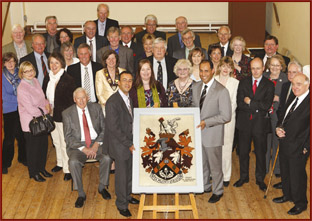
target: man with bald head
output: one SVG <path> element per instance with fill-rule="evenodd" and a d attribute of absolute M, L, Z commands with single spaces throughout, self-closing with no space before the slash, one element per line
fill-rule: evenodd
<path fill-rule="evenodd" d="M 109 14 L 109 6 L 106 4 L 99 4 L 97 8 L 97 15 L 98 19 L 94 21 L 96 25 L 96 35 L 98 36 L 102 36 L 106 37 L 107 35 L 107 30 L 111 27 L 115 27 L 119 28 L 119 22 L 116 20 L 115 20 L 108 18 Z"/>
<path fill-rule="evenodd" d="M 270 120 L 268 117 L 268 112 L 272 104 L 274 95 L 274 86 L 273 82 L 263 76 L 264 66 L 262 61 L 260 58 L 256 58 L 250 62 L 251 68 L 252 76 L 245 78 L 239 82 L 237 97 L 237 106 L 238 110 L 237 115 L 237 127 L 239 131 L 239 145 L 240 179 L 233 185 L 236 187 L 240 187 L 245 183 L 249 183 L 249 155 L 251 148 L 251 143 L 253 140 L 256 157 L 256 169 L 255 173 L 256 179 L 256 183 L 262 191 L 266 191 L 266 185 L 264 182 L 266 171 L 266 159 L 265 157 L 267 149 L 267 135 L 270 129 Z"/>
<path fill-rule="evenodd" d="M 232 57 L 233 53 L 233 52 L 230 47 L 231 30 L 230 29 L 228 26 L 221 26 L 219 30 L 218 31 L 217 35 L 219 40 L 219 42 L 212 44 L 211 43 L 208 47 L 208 52 L 209 50 L 209 48 L 213 45 L 220 45 L 221 47 L 221 53 L 222 57 L 225 56 L 227 56 Z"/>
<path fill-rule="evenodd" d="M 182 37 L 181 33 L 188 28 L 188 23 L 187 18 L 183 16 L 180 16 L 176 18 L 175 22 L 178 33 L 168 38 L 167 49 L 168 54 L 169 56 L 173 56 L 173 52 L 183 48 L 185 47 L 185 43 L 184 45 Z M 195 35 L 195 39 L 194 41 L 195 47 L 201 47 L 200 37 L 196 34 Z"/>
<path fill-rule="evenodd" d="M 295 97 L 293 100 L 287 101 L 279 119 L 276 130 L 276 134 L 280 139 L 280 161 L 283 196 L 273 199 L 273 202 L 278 203 L 283 203 L 289 201 L 291 201 L 296 205 L 288 211 L 288 215 L 296 215 L 307 209 L 307 199 L 306 195 L 307 185 L 306 164 L 310 151 L 310 94 L 309 90 L 310 82 L 308 77 L 301 73 L 298 73 L 292 80 L 292 91 Z"/>

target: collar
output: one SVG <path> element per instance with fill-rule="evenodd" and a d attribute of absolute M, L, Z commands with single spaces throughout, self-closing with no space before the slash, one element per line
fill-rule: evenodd
<path fill-rule="evenodd" d="M 88 42 L 91 40 L 94 42 L 95 42 L 95 36 L 91 39 L 86 36 L 87 43 Z"/>
<path fill-rule="evenodd" d="M 79 115 L 83 114 L 83 109 L 82 109 L 79 107 L 78 106 L 76 103 L 76 107 Z M 85 114 L 89 113 L 88 110 L 87 104 L 85 108 L 84 107 L 85 113 Z"/>
<path fill-rule="evenodd" d="M 252 76 L 252 84 L 255 80 L 257 80 L 258 85 L 261 80 L 263 76 L 262 74 L 261 77 L 257 79 L 256 79 Z"/>
<path fill-rule="evenodd" d="M 207 85 L 208 89 L 210 88 L 214 81 L 214 78 L 213 78 L 206 84 L 203 82 L 203 87 L 202 87 L 203 89 L 205 85 Z"/>

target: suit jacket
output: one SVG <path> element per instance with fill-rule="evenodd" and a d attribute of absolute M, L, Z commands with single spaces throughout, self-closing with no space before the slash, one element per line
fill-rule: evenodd
<path fill-rule="evenodd" d="M 7 52 L 14 52 L 12 53 L 17 54 L 15 49 L 13 41 L 12 42 L 7 44 L 3 46 L 2 47 L 2 55 Z M 26 47 L 27 53 L 28 54 L 32 52 L 33 50 L 31 45 L 33 44 L 29 41 L 25 40 Z"/>
<path fill-rule="evenodd" d="M 169 56 L 173 56 L 173 52 L 178 50 L 181 49 L 181 45 L 180 45 L 178 33 L 168 38 L 167 47 L 167 51 Z M 200 37 L 196 34 L 195 35 L 195 42 L 194 40 L 195 47 L 201 47 Z"/>
<path fill-rule="evenodd" d="M 287 102 L 289 100 L 294 101 L 292 100 L 296 97 L 295 96 L 292 91 L 292 90 L 290 91 L 288 99 L 286 100 L 289 89 L 291 86 L 291 82 L 288 81 L 286 82 L 282 85 L 282 88 L 279 100 L 279 104 L 277 112 L 278 118 L 282 117 L 280 116 L 282 112 L 285 107 L 285 105 Z"/>
<path fill-rule="evenodd" d="M 142 45 L 143 44 L 142 41 L 143 36 L 148 33 L 146 30 L 144 30 L 136 34 L 135 35 L 136 41 L 137 43 Z M 160 37 L 165 40 L 166 40 L 166 33 L 161 31 L 157 31 L 157 30 L 152 34 L 154 34 L 156 38 Z"/>
<path fill-rule="evenodd" d="M 224 145 L 224 124 L 230 121 L 232 113 L 231 106 L 230 96 L 228 90 L 221 84 L 215 80 L 214 80 L 207 93 L 200 113 L 200 117 L 201 121 L 205 121 L 206 127 L 202 131 L 202 142 L 203 146 L 208 147 L 216 147 Z M 199 107 L 203 83 L 202 81 L 193 83 L 193 93 L 192 106 Z"/>
<path fill-rule="evenodd" d="M 233 52 L 230 47 L 230 43 L 229 43 L 226 53 L 226 55 L 221 55 L 223 56 L 221 57 L 226 56 L 232 57 L 233 53 Z M 210 44 L 208 47 L 208 51 L 209 53 L 209 48 L 213 45 L 220 45 L 221 47 L 220 42 L 218 42 L 216 43 Z M 222 50 L 221 52 L 223 53 Z"/>
<path fill-rule="evenodd" d="M 123 68 L 131 72 L 134 77 L 134 63 L 133 50 L 124 46 L 120 45 L 119 46 L 119 58 L 120 64 L 119 62 L 119 67 Z M 98 50 L 97 51 L 96 55 L 96 60 L 98 63 L 102 63 L 102 57 L 105 52 L 110 49 L 110 46 L 106 46 Z"/>
<path fill-rule="evenodd" d="M 310 93 L 306 97 L 294 111 L 287 122 L 284 122 L 283 126 L 286 133 L 286 136 L 282 139 L 280 139 L 280 143 L 281 149 L 280 147 L 280 152 L 288 157 L 303 157 L 303 149 L 305 148 L 310 152 Z M 287 109 L 292 102 L 289 98 L 277 124 L 278 126 L 282 125 L 283 120 Z M 305 156 L 309 156 L 308 152 Z"/>
<path fill-rule="evenodd" d="M 268 112 L 273 102 L 274 94 L 274 83 L 268 79 L 263 76 L 256 90 L 255 95 L 253 94 L 252 85 L 252 76 L 242 79 L 239 83 L 237 97 L 237 105 L 238 109 L 237 118 L 237 125 L 236 123 L 238 129 L 244 131 L 251 130 L 253 125 L 259 132 L 265 132 L 269 131 L 270 125 L 270 120 L 268 117 Z M 246 104 L 244 101 L 245 96 L 251 99 L 250 105 Z M 252 113 L 252 120 L 249 119 Z"/>
<path fill-rule="evenodd" d="M 66 144 L 66 149 L 69 156 L 70 152 L 79 148 L 79 147 L 86 146 L 85 142 L 81 142 L 81 134 L 84 133 L 80 128 L 78 113 L 76 103 L 62 112 L 62 113 L 64 136 Z M 91 119 L 93 127 L 97 134 L 96 140 L 92 140 L 92 142 L 104 142 L 104 134 L 105 130 L 104 117 L 101 106 L 97 103 L 89 102 L 87 106 Z M 102 153 L 103 143 L 99 148 L 99 153 Z"/>
<path fill-rule="evenodd" d="M 166 88 L 168 88 L 169 83 L 177 78 L 174 72 L 173 71 L 174 66 L 177 61 L 178 60 L 174 58 L 166 55 L 165 58 L 167 72 L 168 82 Z M 153 54 L 151 57 L 150 55 L 147 59 L 151 62 L 152 66 L 154 65 L 153 62 L 154 58 Z"/>
<path fill-rule="evenodd" d="M 106 103 L 105 110 L 105 116 L 106 114 L 105 122 L 107 129 L 105 132 L 105 137 L 107 142 L 105 142 L 104 151 L 102 151 L 106 154 L 108 154 L 114 159 L 128 160 L 131 155 L 129 148 L 133 145 L 133 136 L 132 131 L 133 119 L 129 112 L 129 111 L 123 99 L 118 91 L 110 96 Z M 131 108 L 133 114 L 133 107 L 131 102 Z"/>
<path fill-rule="evenodd" d="M 74 78 L 75 82 L 76 88 L 81 87 L 82 87 L 81 76 L 81 64 L 80 62 L 69 66 L 68 65 L 67 72 L 68 74 Z M 103 68 L 101 64 L 91 61 L 92 70 L 94 86 L 94 92 L 96 91 L 95 88 L 95 80 L 96 72 L 102 69 Z M 97 96 L 95 96 L 96 98 L 96 102 L 98 101 L 97 98 Z"/>
<path fill-rule="evenodd" d="M 62 122 L 62 111 L 63 111 L 74 103 L 73 98 L 73 93 L 76 87 L 75 82 L 72 76 L 68 75 L 65 70 L 64 72 L 57 84 L 55 89 L 53 113 L 53 117 L 54 121 L 58 122 Z M 50 80 L 50 79 L 49 75 L 46 75 L 43 81 L 43 85 L 42 86 L 44 94 L 46 95 L 46 92 L 48 84 Z"/>
<path fill-rule="evenodd" d="M 36 77 L 38 77 L 38 72 L 39 74 L 38 70 L 36 60 L 34 53 L 35 52 L 33 52 L 29 53 L 29 54 L 25 56 L 20 59 L 20 63 L 18 64 L 20 64 L 25 61 L 29 61 L 35 68 L 36 72 Z M 44 51 L 44 55 L 45 54 L 48 59 L 50 55 L 48 52 Z"/>
<path fill-rule="evenodd" d="M 107 30 L 111 27 L 113 27 L 111 26 L 119 28 L 119 22 L 116 20 L 111 19 L 107 18 L 106 21 L 105 32 L 104 34 L 106 38 L 107 34 Z M 98 20 L 99 19 L 93 21 L 96 23 L 96 36 L 99 36 L 98 31 Z"/>
<path fill-rule="evenodd" d="M 45 39 L 47 45 L 49 34 L 48 32 L 47 32 L 42 34 Z M 53 50 L 53 53 L 55 49 L 57 50 L 59 50 L 55 48 L 60 48 L 60 45 L 58 45 L 57 41 L 56 44 Z M 46 52 L 48 52 L 47 46 L 45 49 Z"/>
<path fill-rule="evenodd" d="M 103 47 L 109 44 L 108 40 L 105 37 L 101 36 L 97 36 L 95 37 L 96 45 L 96 50 L 98 50 Z M 79 45 L 83 43 L 87 43 L 86 40 L 86 36 L 84 35 L 81 36 L 75 39 L 74 44 L 75 51 L 77 52 L 77 49 Z"/>
<path fill-rule="evenodd" d="M 173 56 L 171 56 L 177 59 L 186 59 L 188 60 L 188 58 L 186 58 L 186 55 L 185 48 L 181 48 L 177 50 L 176 49 L 173 53 Z M 204 58 L 205 60 L 209 58 L 208 57 L 206 49 L 202 48 L 201 49 L 204 55 Z"/>

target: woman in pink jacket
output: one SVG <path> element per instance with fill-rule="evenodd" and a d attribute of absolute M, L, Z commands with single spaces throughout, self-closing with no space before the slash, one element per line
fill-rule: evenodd
<path fill-rule="evenodd" d="M 48 135 L 34 136 L 30 133 L 29 124 L 33 117 L 37 117 L 41 115 L 39 108 L 43 110 L 45 114 L 50 111 L 50 107 L 48 102 L 45 98 L 45 96 L 38 80 L 35 78 L 36 74 L 35 69 L 31 63 L 26 61 L 20 65 L 19 74 L 20 79 L 22 79 L 17 89 L 17 94 L 18 108 L 22 129 L 23 130 L 26 142 L 26 153 L 28 161 L 28 167 L 30 178 L 34 178 L 35 181 L 40 182 L 44 182 L 45 180 L 40 174 L 40 173 L 45 177 L 52 177 L 52 175 L 46 171 L 45 167 L 46 163 L 48 146 Z"/>

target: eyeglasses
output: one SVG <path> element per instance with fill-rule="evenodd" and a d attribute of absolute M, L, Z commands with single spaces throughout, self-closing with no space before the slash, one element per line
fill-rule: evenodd
<path fill-rule="evenodd" d="M 188 71 L 190 69 L 186 68 L 178 68 L 177 71 Z"/>
<path fill-rule="evenodd" d="M 24 71 L 23 70 L 23 74 L 33 73 L 35 71 L 32 69 Z"/>
<path fill-rule="evenodd" d="M 274 67 L 280 67 L 282 65 L 276 64 L 272 64 L 269 66 Z"/>

